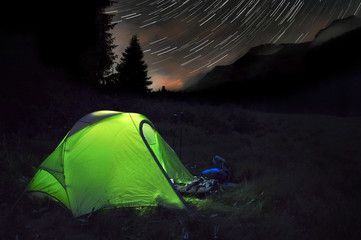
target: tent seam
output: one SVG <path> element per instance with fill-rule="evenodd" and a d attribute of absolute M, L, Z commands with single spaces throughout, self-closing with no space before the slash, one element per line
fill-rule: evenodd
<path fill-rule="evenodd" d="M 66 188 L 65 179 L 64 182 L 65 186 L 58 180 L 56 176 L 54 176 L 49 170 L 51 169 L 47 169 L 40 167 L 38 168 L 40 169 L 47 172 L 56 179 L 56 180 L 64 189 L 66 192 Z M 63 175 L 65 176 L 64 173 Z"/>
<path fill-rule="evenodd" d="M 131 119 L 134 126 L 140 135 L 140 131 L 136 125 L 131 115 L 131 113 L 128 113 L 130 118 Z"/>
<path fill-rule="evenodd" d="M 73 213 L 71 202 L 69 196 L 66 182 L 65 169 L 65 158 L 64 160 L 65 153 L 66 149 L 65 151 L 67 140 L 69 138 L 66 138 L 64 142 L 64 144 L 62 152 L 62 159 L 63 167 L 64 175 L 64 179 L 65 189 L 64 187 L 68 200 L 69 206 L 69 210 Z"/>

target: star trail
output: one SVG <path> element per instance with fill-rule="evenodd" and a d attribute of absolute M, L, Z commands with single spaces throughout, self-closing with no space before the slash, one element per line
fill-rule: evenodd
<path fill-rule="evenodd" d="M 149 72 L 153 82 L 152 88 L 156 90 L 164 86 L 171 90 L 181 89 L 189 78 L 200 73 L 206 73 L 216 66 L 230 64 L 246 53 L 250 48 L 263 44 L 299 43 L 311 41 L 317 32 L 336 19 L 341 19 L 352 15 L 361 16 L 361 0 L 223 0 L 129 0 L 116 3 L 106 9 L 105 13 L 113 15 L 113 23 L 117 23 L 112 31 L 117 47 L 115 51 L 118 57 L 128 44 L 130 37 L 134 34 L 138 34 L 144 53 Z"/>

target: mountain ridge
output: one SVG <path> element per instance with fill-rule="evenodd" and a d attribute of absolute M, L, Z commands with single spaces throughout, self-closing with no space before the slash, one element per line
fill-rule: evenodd
<path fill-rule="evenodd" d="M 308 42 L 296 44 L 263 45 L 252 48 L 249 52 L 229 65 L 216 67 L 191 87 L 184 91 L 189 93 L 217 99 L 221 98 L 242 101 L 243 103 L 261 105 L 263 110 L 336 114 L 341 115 L 361 115 L 361 26 L 325 41 L 319 45 L 312 42 Z"/>
<path fill-rule="evenodd" d="M 333 59 L 333 61 L 338 62 L 337 57 L 342 58 L 348 58 L 337 49 L 341 49 L 346 48 L 350 50 L 348 41 L 353 38 L 357 38 L 361 25 L 361 19 L 355 16 L 344 19 L 334 21 L 327 27 L 320 31 L 312 42 L 281 44 L 277 45 L 271 44 L 264 44 L 252 48 L 242 57 L 238 59 L 232 64 L 224 66 L 217 66 L 200 79 L 194 84 L 185 89 L 187 91 L 209 91 L 210 89 L 221 88 L 232 83 L 238 85 L 242 82 L 258 81 L 261 78 L 274 78 L 278 75 L 285 77 L 298 77 L 299 74 L 305 75 L 309 75 L 313 72 L 320 72 L 312 66 L 313 64 L 320 65 L 319 63 L 315 63 L 315 59 L 328 62 Z M 350 51 L 350 55 L 355 55 L 360 51 L 357 51 L 358 44 L 354 41 L 350 41 L 356 51 Z M 347 68 L 347 63 L 340 63 L 340 69 Z M 335 57 L 326 51 L 336 52 Z M 341 25 L 344 30 L 351 29 L 350 31 L 342 32 Z M 329 39 L 325 42 L 325 32 Z M 352 64 L 349 57 L 346 62 Z M 333 36 L 330 32 L 334 32 Z"/>

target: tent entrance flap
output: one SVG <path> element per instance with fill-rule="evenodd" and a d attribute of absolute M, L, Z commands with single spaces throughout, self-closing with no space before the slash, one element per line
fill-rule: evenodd
<path fill-rule="evenodd" d="M 187 203 L 181 195 L 176 189 L 164 168 L 165 166 L 161 165 L 161 164 L 155 152 L 158 152 L 152 150 L 157 148 L 155 147 L 150 147 L 155 145 L 155 141 L 154 139 L 156 134 L 154 133 L 156 132 L 154 127 L 151 123 L 146 120 L 144 120 L 140 123 L 140 127 L 139 127 L 142 138 L 148 149 L 151 153 L 153 157 L 159 168 L 162 172 L 175 193 L 176 193 L 178 197 L 182 202 L 183 203 L 185 208 L 188 209 L 189 207 Z M 148 139 L 150 140 L 152 144 L 150 145 L 147 140 Z"/>

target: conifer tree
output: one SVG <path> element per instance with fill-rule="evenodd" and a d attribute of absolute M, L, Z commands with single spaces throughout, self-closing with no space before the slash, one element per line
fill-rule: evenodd
<path fill-rule="evenodd" d="M 120 62 L 116 67 L 118 73 L 117 75 L 115 84 L 120 88 L 128 90 L 139 93 L 145 93 L 151 90 L 147 87 L 153 83 L 148 76 L 147 65 L 143 59 L 144 55 L 137 35 L 133 35 L 130 41 L 129 45 L 122 54 Z"/>
<path fill-rule="evenodd" d="M 95 22 L 95 28 L 92 45 L 88 48 L 82 59 L 83 67 L 82 71 L 84 75 L 84 79 L 89 82 L 97 86 L 100 84 L 105 84 L 109 76 L 112 72 L 112 67 L 116 58 L 116 56 L 112 50 L 117 46 L 113 43 L 115 38 L 112 35 L 111 30 L 116 25 L 111 23 L 113 15 L 104 13 L 104 8 L 111 6 L 111 1 L 107 0 L 100 0 L 98 3 L 97 12 Z"/>
<path fill-rule="evenodd" d="M 98 17 L 98 40 L 96 45 L 97 47 L 97 61 L 98 59 L 97 66 L 98 66 L 96 76 L 100 79 L 107 75 L 111 74 L 114 61 L 116 59 L 116 55 L 114 54 L 113 49 L 117 46 L 114 43 L 114 38 L 111 33 L 110 30 L 114 28 L 115 24 L 112 24 L 111 22 L 113 15 L 99 14 Z"/>

